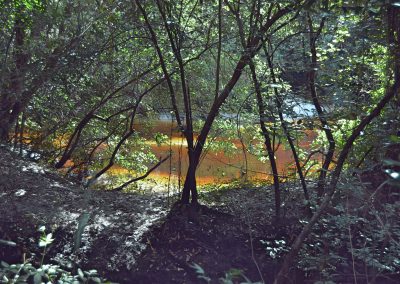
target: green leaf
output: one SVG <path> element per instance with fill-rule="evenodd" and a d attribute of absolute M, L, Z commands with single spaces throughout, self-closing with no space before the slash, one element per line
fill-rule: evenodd
<path fill-rule="evenodd" d="M 242 275 L 243 271 L 241 269 L 237 269 L 233 268 L 229 270 L 228 273 L 232 278 L 238 277 Z"/>
<path fill-rule="evenodd" d="M 84 278 L 84 275 L 81 269 L 79 267 L 77 271 L 77 272 L 80 277 Z"/>
<path fill-rule="evenodd" d="M 400 166 L 400 161 L 398 161 L 390 159 L 386 159 L 383 161 L 384 165 L 389 166 Z"/>
<path fill-rule="evenodd" d="M 42 282 L 42 272 L 38 272 L 34 275 L 33 280 L 34 284 L 41 284 Z"/>
<path fill-rule="evenodd" d="M 45 247 L 53 242 L 55 240 L 52 237 L 52 233 L 48 233 L 50 234 L 44 235 L 42 236 L 39 241 L 39 247 Z"/>
<path fill-rule="evenodd" d="M 395 135 L 390 135 L 389 138 L 390 141 L 394 143 L 400 143 L 400 137 Z"/>
<path fill-rule="evenodd" d="M 14 242 L 0 239 L 0 244 L 1 244 L 13 247 L 14 247 L 18 245 Z"/>
<path fill-rule="evenodd" d="M 189 265 L 193 268 L 194 268 L 198 278 L 203 280 L 207 282 L 208 284 L 211 281 L 211 280 L 212 279 L 207 276 L 206 275 L 204 270 L 201 266 L 196 263 L 191 264 L 193 265 Z"/>
<path fill-rule="evenodd" d="M 89 279 L 95 283 L 101 283 L 101 279 L 97 277 L 94 277 Z"/>
<path fill-rule="evenodd" d="M 205 272 L 203 268 L 199 265 L 196 263 L 194 263 L 190 266 L 193 268 L 194 268 L 196 273 L 199 274 L 205 274 Z"/>
<path fill-rule="evenodd" d="M 0 264 L 1 267 L 5 268 L 9 267 L 9 264 L 3 261 L 1 261 Z"/>
<path fill-rule="evenodd" d="M 77 231 L 75 232 L 74 241 L 74 251 L 77 251 L 79 248 L 81 243 L 83 231 L 87 224 L 90 218 L 90 213 L 82 213 L 80 217 L 79 216 L 79 221 Z"/>

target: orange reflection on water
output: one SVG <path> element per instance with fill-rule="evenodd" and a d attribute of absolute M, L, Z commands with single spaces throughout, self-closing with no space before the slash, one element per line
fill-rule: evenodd
<path fill-rule="evenodd" d="M 271 182 L 272 178 L 269 161 L 262 162 L 255 156 L 247 152 L 245 156 L 241 149 L 242 145 L 239 139 L 235 139 L 231 141 L 236 147 L 237 151 L 229 155 L 221 151 L 215 152 L 205 150 L 205 153 L 196 172 L 196 177 L 198 185 L 203 185 L 215 183 L 225 183 L 234 180 L 243 180 Z M 151 173 L 149 177 L 161 183 L 164 183 L 170 180 L 177 185 L 179 179 L 183 183 L 188 166 L 187 149 L 186 141 L 181 137 L 179 133 L 174 132 L 172 138 L 168 140 L 165 144 L 159 145 L 150 137 L 158 131 L 166 135 L 170 135 L 171 128 L 177 132 L 176 124 L 166 121 L 157 121 L 152 123 L 151 132 L 143 134 L 149 138 L 146 142 L 157 157 L 163 157 L 168 156 L 171 152 L 171 158 L 159 166 L 156 170 Z M 275 153 L 278 171 L 282 178 L 295 172 L 293 164 L 293 157 L 290 150 L 281 145 Z M 109 170 L 107 174 L 124 176 L 131 178 L 138 176 L 139 174 L 118 164 L 114 164 Z M 308 149 L 310 144 L 316 136 L 315 132 L 311 130 L 302 130 L 301 134 L 305 136 L 297 142 L 297 146 L 303 148 Z M 69 138 L 67 134 L 56 138 L 52 142 L 55 147 L 66 147 Z M 69 168 L 75 165 L 72 160 L 68 160 L 63 168 Z M 103 143 L 96 151 L 96 153 L 106 150 L 107 144 Z M 141 133 L 142 125 L 135 125 Z M 26 137 L 32 137 L 33 133 L 26 133 Z M 224 141 L 224 138 L 219 137 L 215 140 Z"/>

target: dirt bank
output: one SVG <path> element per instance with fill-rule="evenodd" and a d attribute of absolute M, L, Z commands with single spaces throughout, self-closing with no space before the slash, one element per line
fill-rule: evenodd
<path fill-rule="evenodd" d="M 28 258 L 41 253 L 37 245 L 40 234 L 38 227 L 45 225 L 48 232 L 54 232 L 55 240 L 49 249 L 47 254 L 49 261 L 56 261 L 68 268 L 76 264 L 82 266 L 97 268 L 105 273 L 122 269 L 131 269 L 135 264 L 140 253 L 145 247 L 145 241 L 143 237 L 150 227 L 162 219 L 166 214 L 165 202 L 157 195 L 148 196 L 118 192 L 96 191 L 86 190 L 74 183 L 62 178 L 56 173 L 28 160 L 20 158 L 3 148 L 0 149 L 0 239 L 14 241 L 17 245 L 17 249 L 8 247 L 1 247 L 0 258 L 12 262 L 21 261 L 21 254 L 26 252 Z M 83 214 L 90 214 L 90 219 L 83 233 L 80 248 L 74 251 L 74 235 L 78 226 L 78 222 Z"/>
<path fill-rule="evenodd" d="M 16 242 L 17 247 L 11 247 L 0 244 L 0 259 L 10 262 L 21 262 L 24 252 L 26 257 L 38 262 L 42 253 L 37 244 L 40 236 L 39 227 L 46 226 L 47 232 L 54 232 L 55 242 L 48 248 L 46 257 L 48 262 L 56 262 L 68 269 L 78 266 L 89 269 L 96 269 L 103 275 L 114 281 L 124 283 L 204 283 L 204 278 L 200 280 L 193 267 L 196 263 L 205 270 L 205 277 L 209 277 L 212 283 L 218 283 L 220 278 L 236 278 L 235 282 L 243 281 L 245 276 L 254 281 L 270 282 L 277 271 L 277 262 L 266 253 L 265 247 L 261 241 L 277 240 L 281 237 L 287 240 L 291 238 L 287 232 L 298 230 L 299 226 L 290 215 L 296 212 L 291 208 L 284 208 L 286 215 L 285 227 L 275 227 L 271 222 L 273 213 L 272 192 L 267 188 L 221 191 L 211 194 L 203 194 L 203 199 L 210 207 L 202 206 L 199 212 L 189 214 L 173 211 L 167 215 L 166 199 L 158 195 L 144 195 L 129 193 L 85 190 L 78 185 L 61 177 L 56 173 L 26 159 L 22 159 L 2 146 L 0 150 L 0 239 Z M 84 216 L 89 216 L 89 221 L 83 232 L 82 241 L 78 249 L 74 251 L 74 235 L 77 231 L 79 220 Z"/>

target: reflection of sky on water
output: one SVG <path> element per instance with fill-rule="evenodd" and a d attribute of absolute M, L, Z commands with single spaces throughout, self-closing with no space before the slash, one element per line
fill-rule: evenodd
<path fill-rule="evenodd" d="M 285 100 L 284 105 L 284 107 L 290 110 L 292 110 L 292 114 L 288 114 L 284 113 L 284 118 L 290 120 L 290 119 L 301 118 L 309 118 L 317 116 L 317 114 L 314 105 L 311 103 L 304 101 Z"/>
<path fill-rule="evenodd" d="M 160 132 L 169 135 L 173 129 L 173 136 L 171 140 L 165 144 L 161 145 L 149 140 L 148 143 L 157 157 L 168 155 L 169 151 L 172 151 L 171 161 L 164 163 L 150 175 L 151 178 L 158 179 L 167 179 L 171 174 L 173 179 L 180 175 L 183 179 L 188 166 L 187 155 L 187 145 L 185 140 L 178 131 L 173 114 L 168 112 L 164 112 L 159 115 L 159 120 L 152 125 L 152 132 Z M 206 152 L 196 173 L 197 181 L 200 184 L 206 184 L 243 178 L 243 174 L 245 171 L 246 163 L 239 141 L 233 141 L 238 149 L 236 153 L 232 155 L 227 155 L 222 152 Z M 302 118 L 312 118 L 317 116 L 315 108 L 313 104 L 309 102 L 290 99 L 284 101 L 284 117 L 288 122 Z M 247 153 L 246 157 L 247 161 L 247 178 L 251 180 L 271 180 L 270 164 L 267 160 L 264 164 L 255 156 Z M 292 152 L 281 144 L 276 153 L 276 160 L 279 172 L 283 177 L 294 170 L 289 166 L 293 161 Z M 314 135 L 312 131 L 305 131 L 304 141 L 299 141 L 301 146 L 307 148 Z M 227 119 L 235 118 L 237 114 L 222 113 L 218 116 Z"/>
<path fill-rule="evenodd" d="M 301 118 L 309 118 L 316 117 L 317 113 L 313 104 L 309 102 L 303 100 L 301 101 L 293 99 L 286 99 L 283 103 L 284 113 L 283 113 L 285 120 L 289 120 Z M 166 112 L 159 114 L 159 121 L 168 121 L 175 120 L 175 116 L 173 114 Z M 224 113 L 220 113 L 218 117 L 225 119 L 229 119 L 236 118 L 237 114 Z M 184 120 L 184 117 L 181 118 Z"/>

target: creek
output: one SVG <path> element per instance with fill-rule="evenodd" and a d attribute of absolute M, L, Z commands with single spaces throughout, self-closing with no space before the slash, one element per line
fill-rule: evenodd
<path fill-rule="evenodd" d="M 216 183 L 228 183 L 235 180 L 248 180 L 253 182 L 262 181 L 272 181 L 269 160 L 261 161 L 257 156 L 246 151 L 246 155 L 242 150 L 242 145 L 240 139 L 231 139 L 230 142 L 233 143 L 236 150 L 229 153 L 222 151 L 214 151 L 206 149 L 196 173 L 197 181 L 198 185 L 204 185 Z M 171 153 L 171 159 L 162 164 L 148 176 L 158 182 L 165 183 L 169 181 L 176 184 L 179 180 L 183 183 L 188 166 L 187 149 L 186 141 L 177 130 L 176 124 L 166 119 L 161 119 L 152 122 L 152 133 L 158 132 L 170 136 L 172 132 L 172 137 L 167 141 L 161 145 L 151 141 L 147 142 L 154 154 L 158 157 L 164 157 Z M 278 148 L 275 154 L 278 170 L 281 176 L 285 176 L 294 171 L 293 164 L 293 157 L 289 147 L 285 147 L 283 142 Z M 308 130 L 302 130 L 303 137 L 299 144 L 300 147 L 308 148 L 310 144 L 315 137 L 315 132 Z M 113 173 L 118 173 L 118 169 L 122 172 L 127 171 L 122 168 L 114 168 Z M 227 140 L 222 137 L 215 138 L 221 141 Z M 140 130 L 142 125 L 138 124 L 135 126 Z M 264 150 L 264 155 L 267 155 Z"/>

